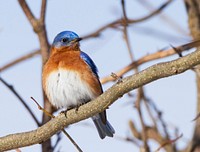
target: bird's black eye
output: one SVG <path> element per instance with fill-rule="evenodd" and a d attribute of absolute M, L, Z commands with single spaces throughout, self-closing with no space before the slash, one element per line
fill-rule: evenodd
<path fill-rule="evenodd" d="M 67 42 L 67 38 L 63 38 L 62 41 L 63 42 Z"/>

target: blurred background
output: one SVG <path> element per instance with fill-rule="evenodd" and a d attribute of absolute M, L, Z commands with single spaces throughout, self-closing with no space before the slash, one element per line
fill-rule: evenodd
<path fill-rule="evenodd" d="M 151 83 L 143 87 L 146 97 L 149 101 L 153 102 L 162 114 L 162 118 L 167 126 L 167 130 L 169 134 L 169 139 L 174 139 L 181 134 L 184 136 L 175 142 L 177 149 L 184 149 L 190 141 L 193 135 L 195 122 L 190 121 L 196 117 L 196 105 L 197 95 L 195 74 L 191 69 L 183 74 L 166 78 Z M 181 0 L 173 0 L 169 5 L 160 12 L 153 16 L 143 21 L 127 25 L 127 35 L 129 39 L 131 50 L 135 60 L 149 54 L 154 53 L 162 49 L 169 49 L 170 45 L 177 46 L 190 42 L 192 39 L 188 25 L 188 17 L 184 2 Z M 70 30 L 76 32 L 80 37 L 85 36 L 94 32 L 100 28 L 116 20 L 124 17 L 121 0 L 103 0 L 99 1 L 87 0 L 82 1 L 78 0 L 69 1 L 61 0 L 49 0 L 47 4 L 45 21 L 48 39 L 50 44 L 58 33 L 65 30 Z M 129 152 L 142 150 L 143 141 L 133 136 L 130 128 L 129 121 L 132 121 L 140 132 L 142 129 L 137 109 L 134 105 L 137 99 L 137 91 L 135 90 L 124 96 L 115 102 L 107 111 L 108 119 L 115 129 L 116 133 L 114 138 L 107 138 L 101 140 L 91 120 L 88 119 L 69 126 L 66 130 L 78 144 L 83 151 L 91 152 L 112 151 L 124 151 Z M 18 2 L 9 0 L 11 1 L 1 2 L 0 9 L 0 68 L 14 60 L 31 52 L 40 48 L 39 40 Z M 132 62 L 123 31 L 123 26 L 113 28 L 108 28 L 102 31 L 100 36 L 88 38 L 81 42 L 81 50 L 85 52 L 91 57 L 98 67 L 100 78 L 103 78 L 122 69 Z M 42 61 L 41 56 L 38 54 L 35 56 L 6 69 L 1 71 L 0 76 L 11 85 L 12 85 L 28 105 L 34 113 L 38 120 L 42 121 L 42 113 L 30 98 L 32 96 L 43 106 L 43 100 L 41 82 Z M 1 101 L 0 112 L 0 136 L 21 132 L 33 130 L 38 127 L 26 109 L 11 91 L 4 85 L 0 82 L 0 97 Z M 125 0 L 125 6 L 126 14 L 129 19 L 139 19 L 149 14 L 157 9 L 167 1 L 161 0 L 153 1 L 143 0 Z M 61 133 L 59 136 L 61 139 L 54 150 L 62 152 L 67 151 L 77 151 L 70 141 Z M 179 57 L 176 53 L 175 55 L 146 63 L 139 66 L 138 69 L 140 71 L 154 64 L 166 61 L 170 61 Z M 29 6 L 36 18 L 40 16 L 41 1 L 36 1 L 26 0 Z M 145 107 L 144 103 L 140 104 L 146 126 L 150 126 L 153 124 L 148 112 Z M 41 145 L 39 144 L 19 149 L 23 152 L 41 151 Z M 160 145 L 157 141 L 149 139 L 148 144 L 151 151 L 155 151 Z M 103 85 L 104 91 L 116 82 L 110 81 Z M 52 146 L 56 143 L 58 136 L 55 134 L 52 138 Z M 165 136 L 161 123 L 159 123 L 160 134 Z M 134 74 L 134 69 L 123 75 L 123 77 Z M 157 113 L 152 110 L 156 121 L 159 121 Z M 184 52 L 183 55 L 187 54 L 189 52 Z M 127 141 L 127 139 L 132 139 L 132 141 Z M 167 150 L 163 148 L 161 151 Z"/>

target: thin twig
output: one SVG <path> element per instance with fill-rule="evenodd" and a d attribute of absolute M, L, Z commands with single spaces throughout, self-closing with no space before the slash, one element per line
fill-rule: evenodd
<path fill-rule="evenodd" d="M 55 118 L 55 116 L 47 111 L 43 108 L 42 108 L 38 102 L 32 97 L 31 98 L 36 104 L 37 105 L 39 110 L 43 111 L 43 113 L 44 113 L 50 117 L 53 118 Z"/>
<path fill-rule="evenodd" d="M 57 134 L 57 138 L 55 143 L 53 147 L 54 150 L 54 152 L 59 143 L 62 138 L 61 137 L 61 132 L 58 132 Z"/>
<path fill-rule="evenodd" d="M 125 1 L 123 0 L 121 1 L 123 13 L 124 19 L 123 17 L 124 22 L 123 27 L 124 25 L 123 29 L 123 33 L 124 39 L 128 49 L 129 55 L 131 59 L 132 63 L 134 60 L 134 58 L 130 44 L 130 42 L 128 36 L 127 28 L 128 24 L 128 19 L 126 13 L 125 5 Z M 138 101 L 139 107 L 138 105 L 137 110 L 139 114 L 140 121 L 142 125 L 142 128 L 143 132 L 142 137 L 144 144 L 145 151 L 149 152 L 149 147 L 147 141 L 147 136 L 146 129 L 142 114 L 140 105 L 142 100 L 141 91 L 143 92 L 142 88 L 139 88 L 138 91 Z M 138 72 L 138 68 L 136 66 L 134 69 L 135 72 Z"/>
<path fill-rule="evenodd" d="M 45 14 L 46 10 L 46 6 L 47 2 L 46 0 L 42 0 L 41 10 L 40 15 L 40 19 L 44 24 L 45 20 L 45 18 L 46 12 Z"/>
<path fill-rule="evenodd" d="M 128 49 L 129 55 L 131 59 L 132 63 L 134 59 L 132 51 L 130 44 L 130 42 L 128 36 L 127 28 L 128 24 L 128 20 L 125 7 L 125 1 L 123 0 L 121 0 L 122 7 L 123 13 L 123 18 L 124 22 L 123 27 L 123 33 L 124 39 L 126 43 Z"/>
<path fill-rule="evenodd" d="M 198 118 L 199 120 L 200 114 L 199 112 L 195 117 L 196 118 L 192 119 L 192 121 L 196 121 Z"/>
<path fill-rule="evenodd" d="M 155 37 L 155 39 L 164 40 L 168 42 L 183 42 L 183 40 L 187 41 L 185 40 L 190 41 L 191 39 L 191 37 L 187 36 L 182 36 L 170 34 L 170 33 L 166 31 L 160 30 L 159 29 L 152 26 L 153 27 L 147 26 L 142 27 L 140 26 L 132 26 L 131 29 L 133 29 L 135 33 L 139 33 L 141 35 L 150 36 L 151 38 Z"/>
<path fill-rule="evenodd" d="M 126 14 L 125 0 L 121 0 L 122 9 L 123 15 L 123 21 L 124 19 L 123 27 L 122 32 L 123 30 L 123 36 L 125 43 L 127 47 L 127 49 L 132 63 L 134 61 L 134 57 L 133 52 L 131 47 L 130 42 L 128 35 L 128 24 L 127 20 L 128 22 L 127 12 Z M 139 72 L 138 71 L 138 69 L 136 68 L 134 68 L 135 73 Z M 130 93 L 127 94 L 130 95 Z"/>
<path fill-rule="evenodd" d="M 180 139 L 180 138 L 184 135 L 182 134 L 180 135 L 174 139 L 170 140 L 169 140 L 165 142 L 159 147 L 155 150 L 155 152 L 159 152 L 161 149 L 167 145 L 175 143 L 176 141 Z"/>
<path fill-rule="evenodd" d="M 180 57 L 184 56 L 182 55 L 182 51 L 176 48 L 172 45 L 170 45 L 179 56 Z"/>
<path fill-rule="evenodd" d="M 62 129 L 62 131 L 68 138 L 71 142 L 77 149 L 79 152 L 83 152 L 76 142 L 75 142 L 71 136 L 67 133 L 65 129 Z M 30 98 L 35 102 L 38 107 L 38 109 L 42 111 L 47 115 L 52 118 L 55 118 L 55 116 L 47 111 L 43 108 L 42 108 L 38 102 L 32 97 Z"/>
<path fill-rule="evenodd" d="M 153 127 L 157 130 L 158 130 L 157 123 L 157 122 L 155 118 L 149 105 L 147 99 L 146 101 L 146 97 L 144 97 L 143 100 L 144 100 L 144 104 L 151 119 L 153 123 Z"/>
<path fill-rule="evenodd" d="M 162 12 L 159 17 L 159 18 L 167 24 L 171 26 L 169 27 L 171 27 L 176 31 L 180 31 L 178 32 L 184 35 L 188 36 L 188 32 L 182 27 L 181 27 L 179 23 L 178 23 L 163 12 Z M 140 0 L 136 1 L 138 2 L 144 7 L 150 10 L 151 11 L 155 9 L 154 7 L 149 0 Z"/>
<path fill-rule="evenodd" d="M 112 72 L 111 75 L 117 82 L 118 83 L 122 82 L 122 77 L 118 77 L 115 73 Z"/>
<path fill-rule="evenodd" d="M 168 1 L 161 5 L 159 8 L 148 15 L 139 19 L 135 20 L 128 20 L 128 23 L 132 23 L 141 22 L 150 18 L 154 16 L 155 15 L 159 14 L 165 7 L 166 9 L 166 5 L 167 6 L 174 0 L 168 0 Z"/>
<path fill-rule="evenodd" d="M 144 148 L 146 152 L 149 152 L 149 148 L 148 141 L 147 131 L 143 116 L 143 114 L 141 108 L 141 103 L 143 99 L 143 88 L 141 87 L 136 91 L 138 91 L 137 95 L 136 106 L 135 106 L 137 109 L 139 116 L 140 121 L 142 128 L 142 132 L 141 136 L 144 143 Z"/>
<path fill-rule="evenodd" d="M 121 19 L 118 19 L 112 22 L 105 25 L 93 32 L 85 36 L 83 36 L 83 39 L 94 37 L 96 37 L 100 35 L 101 33 L 102 32 L 108 28 L 117 28 L 115 27 L 123 25 L 124 22 L 123 19 L 119 18 Z M 163 4 L 157 9 L 151 13 L 141 18 L 137 19 L 131 19 L 127 20 L 127 23 L 130 24 L 141 22 L 150 18 L 153 17 L 153 16 L 158 14 L 172 2 L 172 0 L 169 0 Z"/>
<path fill-rule="evenodd" d="M 67 130 L 62 129 L 62 131 L 74 145 L 76 147 L 79 152 L 83 152 L 79 146 L 78 145 L 73 139 L 66 131 Z"/>
<path fill-rule="evenodd" d="M 146 126 L 143 118 L 141 110 L 141 105 L 140 107 L 144 93 L 143 95 L 143 91 L 144 92 L 142 87 L 141 87 L 137 90 L 138 92 L 138 101 L 137 99 L 138 104 L 137 111 L 138 111 L 140 120 L 142 127 L 143 132 L 142 133 L 142 137 L 144 144 L 145 151 L 148 152 L 149 150 L 149 146 L 147 142 L 148 139 L 147 136 Z M 127 46 L 130 58 L 132 62 L 134 61 L 134 57 L 131 47 L 130 42 L 128 36 L 127 28 L 128 24 L 128 20 L 126 12 L 125 3 L 125 1 L 123 0 L 121 0 L 123 15 L 124 24 L 123 25 L 123 34 L 125 42 Z M 138 67 L 136 67 L 135 66 L 134 70 L 137 74 L 138 70 Z"/>
<path fill-rule="evenodd" d="M 47 1 L 45 0 L 42 1 L 41 9 L 40 11 L 40 15 L 41 15 L 39 19 L 36 19 L 32 14 L 32 18 L 30 17 L 29 17 L 32 13 L 27 4 L 25 0 L 18 0 L 22 9 L 27 17 L 34 31 L 37 35 L 39 40 L 42 60 L 42 67 L 46 62 L 49 56 L 49 48 L 50 48 L 47 36 L 46 28 L 45 23 L 46 5 Z M 53 113 L 54 109 L 52 105 L 48 102 L 47 96 L 45 94 L 43 90 L 43 96 L 44 108 L 46 109 L 51 113 Z M 50 148 L 51 150 L 51 139 L 46 140 L 48 141 L 42 143 L 42 151 L 49 151 Z M 49 117 L 43 113 L 42 120 L 42 125 L 50 120 L 50 117 Z M 22 5 L 23 4 L 25 5 Z"/>
<path fill-rule="evenodd" d="M 125 23 L 127 26 L 126 22 L 128 19 L 126 12 L 125 5 L 125 0 L 121 0 L 122 8 L 123 13 L 125 22 Z"/>
<path fill-rule="evenodd" d="M 22 98 L 17 92 L 14 88 L 14 87 L 10 85 L 1 77 L 0 76 L 0 81 L 15 95 L 23 105 L 32 117 L 33 119 L 37 125 L 38 126 L 40 126 L 40 123 L 36 117 L 31 109 Z"/>
<path fill-rule="evenodd" d="M 140 147 L 141 146 L 137 140 L 135 139 L 137 138 L 125 137 L 115 136 L 115 139 L 123 141 L 132 143 L 138 147 Z"/>
<path fill-rule="evenodd" d="M 35 17 L 31 11 L 25 0 L 18 0 L 18 1 L 26 16 L 32 25 L 32 27 L 35 23 L 36 25 L 36 18 Z"/>
<path fill-rule="evenodd" d="M 176 54 L 176 50 L 175 52 L 174 49 L 169 49 L 164 51 L 160 51 L 150 54 L 146 55 L 135 61 L 131 63 L 125 67 L 120 70 L 114 73 L 120 77 L 123 76 L 123 75 L 131 70 L 136 67 L 147 62 L 166 57 Z M 200 46 L 200 40 L 198 40 L 191 42 L 177 47 L 175 48 L 182 51 L 182 52 L 189 49 Z M 101 79 L 101 83 L 103 84 L 108 82 L 110 81 L 114 81 L 115 79 L 109 75 L 110 76 L 107 76 Z"/>
<path fill-rule="evenodd" d="M 22 56 L 14 60 L 9 63 L 4 65 L 1 67 L 0 68 L 0 72 L 1 72 L 13 66 L 14 65 L 18 64 L 19 63 L 32 57 L 36 55 L 40 54 L 40 50 L 35 50 L 37 51 L 34 51 L 25 55 Z"/>
<path fill-rule="evenodd" d="M 156 113 L 161 124 L 164 132 L 165 134 L 165 138 L 168 139 L 169 139 L 169 135 L 167 127 L 167 125 L 163 119 L 162 114 L 162 113 L 157 107 L 153 101 L 149 100 L 147 100 L 148 103 L 151 107 Z"/>
<path fill-rule="evenodd" d="M 187 55 L 181 58 L 167 62 L 163 62 L 149 67 L 138 73 L 128 77 L 124 78 L 121 83 L 113 85 L 112 87 L 107 90 L 101 95 L 92 101 L 79 107 L 79 109 L 77 112 L 75 109 L 69 110 L 67 114 L 68 118 L 66 119 L 65 115 L 63 114 L 58 115 L 57 117 L 49 121 L 49 122 L 34 130 L 3 136 L 5 137 L 0 137 L 0 151 L 4 151 L 12 149 L 15 149 L 19 147 L 29 146 L 35 144 L 45 141 L 55 134 L 64 127 L 76 122 L 77 122 L 95 115 L 103 111 L 107 108 L 105 105 L 109 106 L 115 102 L 119 97 L 132 90 L 162 78 L 166 78 L 173 75 L 177 75 L 185 72 L 195 66 L 200 64 L 200 49 Z"/>

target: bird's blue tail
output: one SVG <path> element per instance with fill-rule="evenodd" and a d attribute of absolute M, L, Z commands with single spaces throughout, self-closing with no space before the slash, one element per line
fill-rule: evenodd
<path fill-rule="evenodd" d="M 111 125 L 107 120 L 106 118 L 105 121 L 103 121 L 101 115 L 103 114 L 101 113 L 92 117 L 94 123 L 98 131 L 100 138 L 103 139 L 107 136 L 112 137 L 114 136 L 112 135 L 116 132 L 115 131 L 114 129 Z"/>

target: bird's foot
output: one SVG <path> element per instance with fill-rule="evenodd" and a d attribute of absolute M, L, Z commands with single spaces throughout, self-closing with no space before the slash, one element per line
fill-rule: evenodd
<path fill-rule="evenodd" d="M 78 104 L 75 108 L 75 112 L 78 112 L 79 107 L 83 105 L 85 103 L 82 103 Z"/>
<path fill-rule="evenodd" d="M 64 114 L 67 119 L 67 113 L 68 109 L 61 111 L 60 114 Z"/>

